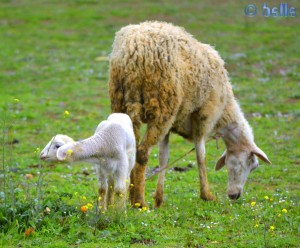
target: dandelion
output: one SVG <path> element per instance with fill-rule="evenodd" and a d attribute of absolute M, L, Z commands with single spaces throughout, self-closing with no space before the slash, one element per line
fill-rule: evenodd
<path fill-rule="evenodd" d="M 275 230 L 275 226 L 270 226 L 270 230 L 271 232 Z"/>
<path fill-rule="evenodd" d="M 268 196 L 264 196 L 264 199 L 267 200 L 270 198 Z"/>
<path fill-rule="evenodd" d="M 280 213 L 276 216 L 279 218 L 282 216 Z"/>
<path fill-rule="evenodd" d="M 67 151 L 67 155 L 70 156 L 71 156 L 71 155 L 73 152 L 74 151 L 70 149 Z"/>
<path fill-rule="evenodd" d="M 136 207 L 140 207 L 142 205 L 139 203 L 135 203 L 134 206 Z"/>
<path fill-rule="evenodd" d="M 127 183 L 130 181 L 127 179 L 124 181 Z"/>
<path fill-rule="evenodd" d="M 36 153 L 40 153 L 40 149 L 41 148 L 37 147 L 34 152 L 36 155 Z"/>
<path fill-rule="evenodd" d="M 135 185 L 131 183 L 130 186 L 131 187 L 133 187 Z"/>
<path fill-rule="evenodd" d="M 102 206 L 97 207 L 100 209 L 102 209 Z"/>
<path fill-rule="evenodd" d="M 86 196 L 82 196 L 82 199 L 85 200 L 86 200 Z"/>
<path fill-rule="evenodd" d="M 114 187 L 111 185 L 110 188 L 111 189 Z"/>
<path fill-rule="evenodd" d="M 270 198 L 270 202 L 273 202 L 273 198 Z"/>
<path fill-rule="evenodd" d="M 20 100 L 16 98 L 15 97 L 13 101 L 16 103 L 18 103 Z"/>
<path fill-rule="evenodd" d="M 251 201 L 251 205 L 253 208 L 256 204 L 257 203 L 253 201 L 252 203 Z"/>
<path fill-rule="evenodd" d="M 287 209 L 282 209 L 283 214 L 284 213 L 287 213 Z"/>
<path fill-rule="evenodd" d="M 258 228 L 259 226 L 259 224 L 255 224 L 255 226 L 253 227 Z"/>
<path fill-rule="evenodd" d="M 86 213 L 88 210 L 87 206 L 83 205 L 85 206 L 81 206 L 80 209 L 80 210 L 82 213 Z"/>
<path fill-rule="evenodd" d="M 147 207 L 142 207 L 142 211 L 146 211 L 147 209 Z"/>
<path fill-rule="evenodd" d="M 98 198 L 99 202 L 102 198 L 100 195 Z"/>
<path fill-rule="evenodd" d="M 121 197 L 125 196 L 121 193 L 118 195 Z"/>
<path fill-rule="evenodd" d="M 69 111 L 65 110 L 64 113 L 64 118 L 68 117 L 70 115 Z"/>
<path fill-rule="evenodd" d="M 89 203 L 85 205 L 87 206 L 86 207 L 89 209 L 93 208 L 93 204 Z"/>

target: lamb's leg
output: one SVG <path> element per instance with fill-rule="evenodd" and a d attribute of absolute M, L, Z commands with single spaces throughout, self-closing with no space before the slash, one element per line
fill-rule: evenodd
<path fill-rule="evenodd" d="M 164 187 L 165 169 L 167 165 L 169 157 L 169 134 L 167 134 L 164 139 L 160 142 L 159 143 L 159 170 L 161 170 L 158 177 L 157 185 L 156 190 L 154 194 L 154 206 L 155 208 L 159 207 L 163 204 L 164 200 Z"/>
<path fill-rule="evenodd" d="M 108 187 L 107 202 L 107 207 L 111 206 L 113 204 L 114 200 L 114 181 L 112 177 L 110 175 L 108 182 Z"/>
<path fill-rule="evenodd" d="M 98 202 L 98 206 L 101 212 L 102 211 L 106 211 L 107 209 L 106 197 L 107 197 L 108 186 L 107 179 L 106 179 L 104 174 L 101 171 L 100 166 L 101 166 L 100 164 L 96 164 L 96 172 L 98 183 L 98 191 L 99 195 Z"/>
<path fill-rule="evenodd" d="M 115 179 L 114 196 L 114 203 L 113 205 L 117 210 L 122 209 L 126 210 L 126 188 L 127 190 L 126 183 L 126 176 L 121 175 L 121 176 Z"/>

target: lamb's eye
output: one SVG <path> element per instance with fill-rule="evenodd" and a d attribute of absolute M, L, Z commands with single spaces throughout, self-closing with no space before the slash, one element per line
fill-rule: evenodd
<path fill-rule="evenodd" d="M 57 149 L 61 147 L 61 145 L 57 144 L 55 146 L 56 150 Z"/>

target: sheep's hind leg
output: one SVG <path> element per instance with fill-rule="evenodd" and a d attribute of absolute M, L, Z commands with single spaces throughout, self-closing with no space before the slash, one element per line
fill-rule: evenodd
<path fill-rule="evenodd" d="M 137 150 L 137 155 L 136 164 L 134 170 L 134 206 L 142 207 L 146 206 L 144 197 L 145 185 L 145 177 L 147 164 L 149 156 L 152 146 L 156 144 L 161 138 L 166 136 L 169 131 L 174 118 L 173 116 L 168 117 L 170 118 L 165 118 L 169 121 L 163 123 L 151 122 L 148 123 L 148 127 L 142 142 L 139 146 Z"/>
<path fill-rule="evenodd" d="M 163 204 L 164 200 L 164 183 L 166 167 L 168 162 L 169 156 L 169 134 L 167 134 L 163 141 L 159 142 L 159 170 L 161 170 L 159 173 L 156 190 L 154 194 L 154 207 L 157 208 L 161 206 Z"/>

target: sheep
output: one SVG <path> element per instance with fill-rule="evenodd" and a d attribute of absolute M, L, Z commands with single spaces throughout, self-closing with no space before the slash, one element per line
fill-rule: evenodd
<path fill-rule="evenodd" d="M 171 131 L 194 143 L 200 181 L 200 197 L 205 200 L 214 200 L 214 196 L 210 191 L 207 178 L 205 156 L 205 143 L 211 133 L 218 132 L 222 137 L 226 146 L 226 150 L 216 164 L 217 171 L 227 163 L 229 180 L 228 187 L 228 196 L 232 199 L 239 199 L 249 173 L 258 166 L 257 157 L 267 163 L 271 163 L 265 153 L 255 144 L 251 127 L 245 118 L 233 93 L 229 78 L 222 59 L 213 47 L 199 42 L 183 29 L 172 24 L 163 22 L 150 21 L 134 25 L 129 25 L 124 27 L 116 33 L 109 62 L 109 90 L 112 112 L 119 112 L 126 113 L 132 118 L 137 146 L 136 164 L 131 175 L 131 181 L 135 185 L 130 194 L 131 204 L 138 203 L 142 206 L 146 206 L 144 196 L 146 166 L 152 146 L 159 143 L 159 162 L 161 170 L 154 195 L 155 207 L 159 207 L 163 202 L 163 191 L 165 170 L 169 157 L 169 136 Z M 147 129 L 140 144 L 140 128 L 142 123 L 147 123 Z"/>
<path fill-rule="evenodd" d="M 109 116 L 107 120 L 101 122 L 98 126 L 93 136 L 81 141 L 75 141 L 71 138 L 65 135 L 59 135 L 54 136 L 41 152 L 40 158 L 47 161 L 65 161 L 70 162 L 79 161 L 83 161 L 95 164 L 98 182 L 99 202 L 99 206 L 104 212 L 108 206 L 113 204 L 113 192 L 117 201 L 115 201 L 116 208 L 124 208 L 126 203 L 126 192 L 129 184 L 130 174 L 135 162 L 136 150 L 136 146 L 132 122 L 128 115 L 120 113 L 114 113 Z"/>

